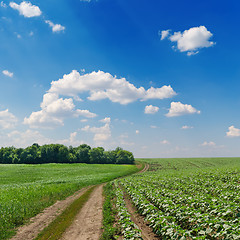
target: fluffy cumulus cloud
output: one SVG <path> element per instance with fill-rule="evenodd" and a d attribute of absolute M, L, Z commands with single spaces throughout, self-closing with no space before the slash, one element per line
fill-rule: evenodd
<path fill-rule="evenodd" d="M 166 38 L 170 35 L 170 31 L 172 30 L 163 30 L 159 32 L 160 37 L 161 35 L 161 40 L 165 39 Z"/>
<path fill-rule="evenodd" d="M 30 127 L 35 128 L 41 127 L 44 128 L 52 128 L 58 126 L 63 126 L 64 124 L 64 119 L 68 118 L 77 117 L 82 116 L 80 117 L 91 118 L 96 117 L 96 114 L 89 111 L 90 110 L 85 110 L 75 109 L 75 105 L 72 98 L 68 98 L 64 99 L 63 98 L 59 98 L 59 95 L 55 93 L 46 93 L 43 97 L 43 101 L 41 104 L 41 110 L 36 112 L 33 112 L 29 117 L 24 119 L 24 124 L 28 124 Z"/>
<path fill-rule="evenodd" d="M 216 143 L 212 141 L 206 142 L 208 141 L 204 141 L 201 145 L 202 146 L 206 146 L 211 147 L 216 146 Z"/>
<path fill-rule="evenodd" d="M 226 132 L 226 136 L 229 137 L 240 137 L 240 129 L 233 127 L 235 126 L 231 126 L 228 128 L 228 132 Z"/>
<path fill-rule="evenodd" d="M 113 102 L 117 102 L 121 104 L 127 104 L 135 101 L 139 99 L 143 101 L 149 99 L 161 99 L 173 97 L 176 93 L 171 86 L 164 86 L 160 88 L 155 88 L 151 87 L 150 89 L 146 90 L 142 87 L 138 88 L 129 82 L 124 78 L 118 78 L 108 73 L 101 71 L 84 74 L 81 75 L 78 71 L 74 70 L 69 74 L 64 75 L 63 78 L 52 82 L 49 92 L 56 93 L 64 95 L 73 97 L 84 92 L 89 92 L 89 96 L 88 99 L 92 101 L 107 99 L 111 100 Z"/>
<path fill-rule="evenodd" d="M 2 1 L 1 0 L 0 5 L 1 7 L 6 8 L 8 6 Z"/>
<path fill-rule="evenodd" d="M 55 33 L 60 32 L 65 30 L 65 27 L 59 24 L 55 24 L 51 21 L 49 20 L 45 20 L 45 23 L 49 25 L 52 29 L 52 33 L 53 32 Z"/>
<path fill-rule="evenodd" d="M 170 144 L 171 143 L 167 140 L 164 140 L 160 142 L 161 144 L 166 145 Z"/>
<path fill-rule="evenodd" d="M 207 48 L 212 46 L 215 44 L 212 40 L 211 42 L 210 39 L 213 35 L 205 26 L 200 26 L 198 27 L 193 27 L 189 29 L 182 32 L 175 32 L 172 34 L 170 34 L 169 30 L 162 31 L 161 37 L 161 41 L 162 40 L 168 37 L 168 39 L 172 42 L 176 42 L 177 46 L 175 47 L 181 52 L 187 52 L 187 55 L 193 55 L 198 53 L 199 49 L 203 48 Z"/>
<path fill-rule="evenodd" d="M 5 129 L 7 129 L 15 127 L 15 125 L 16 125 L 18 121 L 16 117 L 11 113 L 10 113 L 8 109 L 7 109 L 3 111 L 0 111 L 0 128 Z"/>
<path fill-rule="evenodd" d="M 86 110 L 75 109 L 74 101 L 82 101 L 78 95 L 85 93 L 89 93 L 88 100 L 95 101 L 103 99 L 109 99 L 110 101 L 122 104 L 127 104 L 139 100 L 144 101 L 148 99 L 160 99 L 169 98 L 177 94 L 175 92 L 170 86 L 164 86 L 160 88 L 155 88 L 151 87 L 150 89 L 146 90 L 142 87 L 137 88 L 124 78 L 117 78 L 108 73 L 101 71 L 89 73 L 80 73 L 74 69 L 70 74 L 63 75 L 63 78 L 56 81 L 52 81 L 50 88 L 44 96 L 41 105 L 41 110 L 34 112 L 28 117 L 24 118 L 24 123 L 36 128 L 41 127 L 49 128 L 56 126 L 64 126 L 64 118 L 77 117 L 91 118 L 96 117 L 96 114 Z M 104 119 L 105 123 L 111 119 Z M 63 98 L 59 96 L 66 96 L 69 98 Z"/>
<path fill-rule="evenodd" d="M 172 102 L 169 111 L 166 115 L 168 117 L 173 117 L 189 114 L 200 114 L 200 111 L 196 109 L 190 105 L 186 104 L 182 104 L 181 102 Z"/>
<path fill-rule="evenodd" d="M 111 122 L 111 118 L 109 117 L 107 117 L 99 121 L 105 123 L 110 123 Z"/>
<path fill-rule="evenodd" d="M 37 143 L 41 145 L 45 144 L 49 144 L 53 142 L 52 140 L 47 138 L 43 136 L 40 132 L 28 129 L 29 130 L 27 130 L 23 132 L 18 131 L 14 131 L 10 132 L 7 136 L 9 141 L 11 145 L 18 147 L 26 147 L 32 145 L 33 143 Z"/>
<path fill-rule="evenodd" d="M 81 129 L 82 131 L 94 133 L 94 137 L 93 140 L 97 143 L 101 143 L 109 139 L 111 136 L 110 122 L 107 122 L 104 126 L 98 127 L 91 127 L 88 125 L 84 127 Z"/>
<path fill-rule="evenodd" d="M 159 111 L 159 107 L 151 105 L 147 105 L 145 108 L 145 112 L 144 110 L 145 114 L 154 114 L 158 112 Z"/>
<path fill-rule="evenodd" d="M 18 4 L 14 2 L 10 2 L 10 7 L 16 10 L 18 10 L 19 14 L 24 16 L 25 17 L 29 18 L 33 17 L 37 17 L 41 15 L 42 13 L 39 7 L 35 5 L 32 5 L 31 2 L 28 2 L 24 1 L 19 4 Z"/>
<path fill-rule="evenodd" d="M 189 129 L 193 129 L 193 126 L 192 126 L 185 125 L 180 128 L 184 130 Z"/>
<path fill-rule="evenodd" d="M 14 74 L 12 74 L 14 73 L 7 70 L 3 70 L 2 72 L 5 76 L 10 77 L 12 78 Z"/>
<path fill-rule="evenodd" d="M 70 134 L 69 138 L 55 141 L 52 142 L 54 142 L 65 145 L 70 146 L 70 145 L 73 146 L 78 146 L 84 143 L 84 142 L 77 139 L 77 134 L 79 133 L 75 132 L 74 132 L 70 133 Z"/>

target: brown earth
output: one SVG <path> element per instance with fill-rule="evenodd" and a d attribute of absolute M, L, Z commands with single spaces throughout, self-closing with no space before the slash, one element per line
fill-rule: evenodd
<path fill-rule="evenodd" d="M 143 240 L 156 240 L 161 239 L 155 235 L 151 227 L 144 221 L 144 217 L 137 213 L 137 209 L 135 207 L 129 199 L 127 195 L 125 195 L 124 198 L 128 211 L 131 215 L 131 219 L 138 227 L 141 231 L 141 233 Z"/>
<path fill-rule="evenodd" d="M 90 196 L 87 202 L 80 211 L 77 215 L 73 223 L 66 231 L 63 235 L 61 239 L 62 240 L 97 240 L 100 238 L 102 231 L 101 232 L 102 222 L 102 218 L 103 194 L 102 196 L 103 190 L 103 185 L 99 185 L 101 186 L 96 187 Z"/>
<path fill-rule="evenodd" d="M 84 188 L 76 192 L 76 193 L 69 197 L 64 200 L 58 201 L 53 205 L 47 208 L 41 213 L 30 219 L 30 220 L 29 224 L 19 227 L 16 234 L 11 240 L 30 240 L 35 239 L 42 230 L 47 226 L 59 215 L 75 200 L 77 199 L 89 189 L 89 186 L 88 188 Z"/>
<path fill-rule="evenodd" d="M 64 240 L 97 240 L 100 238 L 102 231 L 102 218 L 103 195 L 102 196 L 103 188 L 103 184 L 94 189 L 87 202 L 80 211 L 77 215 L 73 223 L 66 231 L 63 235 L 61 239 Z M 73 195 L 61 201 L 58 201 L 53 205 L 43 210 L 43 212 L 32 218 L 30 220 L 29 224 L 19 227 L 15 236 L 10 240 L 31 240 L 35 239 L 42 230 L 47 226 L 59 215 L 75 200 L 82 196 L 90 187 L 79 190 Z M 145 163 L 145 167 L 139 173 L 147 171 L 150 165 L 146 164 Z M 133 217 L 138 218 L 138 216 L 134 216 L 135 212 L 134 209 L 132 213 Z M 143 224 L 138 226 L 142 229 Z M 144 238 L 147 239 L 156 239 L 154 238 Z M 148 233 L 144 234 L 148 236 Z"/>
<path fill-rule="evenodd" d="M 142 238 L 145 240 L 156 240 L 161 239 L 157 236 L 156 236 L 151 227 L 144 221 L 144 217 L 137 213 L 137 209 L 136 208 L 132 203 L 127 194 L 124 194 L 124 198 L 128 211 L 131 215 L 131 219 L 138 227 L 141 231 Z M 149 164 L 145 164 L 145 167 L 138 173 L 146 172 L 149 168 Z"/>

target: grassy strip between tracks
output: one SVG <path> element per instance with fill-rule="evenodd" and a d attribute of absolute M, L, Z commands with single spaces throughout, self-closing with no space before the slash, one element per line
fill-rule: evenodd
<path fill-rule="evenodd" d="M 35 240 L 55 240 L 60 239 L 60 238 L 65 231 L 72 223 L 76 215 L 87 201 L 90 195 L 94 189 L 96 187 L 92 187 L 84 193 L 81 197 L 76 200 L 60 215 L 49 225 L 41 232 Z"/>
<path fill-rule="evenodd" d="M 114 227 L 115 219 L 117 212 L 114 206 L 115 204 L 115 195 L 113 189 L 113 185 L 110 181 L 105 187 L 104 185 L 104 198 L 105 198 L 103 206 L 103 232 L 101 237 L 100 240 L 109 240 L 114 239 L 115 236 L 119 231 L 116 225 Z"/>
<path fill-rule="evenodd" d="M 60 239 L 60 238 L 65 231 L 72 223 L 76 214 L 80 211 L 82 207 L 87 201 L 92 191 L 93 191 L 94 187 L 92 187 L 84 193 L 81 197 L 76 200 L 60 215 L 49 225 L 41 232 L 35 240 L 55 240 Z M 112 213 L 110 213 L 113 209 L 111 208 L 112 194 L 110 183 L 109 182 L 108 187 L 105 187 L 105 196 L 106 200 L 103 207 L 105 210 L 103 211 L 104 219 L 104 224 L 103 222 L 104 228 L 104 235 L 103 235 L 105 240 L 109 238 L 105 237 L 113 236 L 115 233 L 116 235 L 117 230 L 114 226 L 113 228 L 113 223 L 115 218 Z M 144 163 L 137 163 L 137 170 L 135 170 L 135 174 L 143 169 L 144 169 L 145 165 Z M 129 173 L 125 175 L 130 175 L 133 173 Z"/>
<path fill-rule="evenodd" d="M 100 240 L 110 240 L 115 239 L 118 234 L 120 234 L 120 230 L 117 224 L 116 223 L 116 216 L 117 212 L 115 206 L 116 202 L 113 184 L 114 183 L 110 182 L 108 184 L 104 186 L 104 195 L 103 214 L 103 231 Z M 146 164 L 147 163 L 141 162 L 137 162 L 136 165 L 138 166 L 138 170 L 136 173 L 140 172 L 145 168 Z"/>

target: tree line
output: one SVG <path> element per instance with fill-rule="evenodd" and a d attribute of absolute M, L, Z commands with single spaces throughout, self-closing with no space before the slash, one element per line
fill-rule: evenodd
<path fill-rule="evenodd" d="M 67 147 L 61 144 L 49 144 L 41 146 L 35 143 L 33 145 L 26 148 L 4 147 L 0 148 L 0 164 L 33 164 L 56 163 L 78 163 L 101 164 L 134 164 L 134 157 L 132 153 L 123 149 L 118 147 L 114 150 L 106 151 L 101 147 L 91 148 L 88 144 L 83 144 L 77 147 Z"/>

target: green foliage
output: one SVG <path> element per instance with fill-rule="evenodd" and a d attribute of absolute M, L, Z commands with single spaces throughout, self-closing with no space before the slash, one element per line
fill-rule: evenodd
<path fill-rule="evenodd" d="M 13 234 L 12 230 L 18 226 L 25 223 L 29 218 L 34 216 L 45 208 L 51 205 L 58 200 L 63 199 L 72 194 L 83 187 L 109 181 L 115 178 L 138 171 L 135 165 L 109 165 L 98 164 L 94 165 L 84 164 L 61 164 L 27 165 L 23 164 L 19 165 L 11 164 L 0 164 L 0 239 L 7 239 Z"/>
<path fill-rule="evenodd" d="M 118 147 L 113 151 L 104 151 L 104 148 L 100 147 L 95 148 L 91 149 L 91 147 L 85 144 L 79 146 L 74 148 L 71 146 L 68 148 L 61 144 L 51 144 L 40 146 L 36 143 L 24 149 L 20 148 L 19 149 L 12 147 L 0 148 L 0 163 L 7 164 L 16 164 L 20 163 L 31 164 L 54 163 L 80 163 L 103 164 L 134 164 L 134 158 L 131 152 L 129 152 Z"/>
<path fill-rule="evenodd" d="M 132 153 L 128 151 L 124 150 L 119 150 L 116 155 L 116 160 L 117 158 L 116 163 L 119 164 L 133 164 L 134 162 L 134 158 Z"/>
<path fill-rule="evenodd" d="M 96 147 L 98 148 L 94 148 L 89 151 L 89 155 L 90 163 L 100 163 L 104 162 L 104 149 L 101 147 Z"/>
<path fill-rule="evenodd" d="M 116 199 L 116 207 L 118 214 L 118 223 L 119 223 L 121 228 L 121 232 L 124 237 L 124 239 L 134 240 L 137 239 L 142 239 L 141 232 L 141 230 L 135 224 L 131 219 L 131 216 L 127 209 L 124 199 L 123 193 L 121 189 L 118 185 L 118 183 L 116 180 L 114 183 L 116 187 L 115 191 Z"/>
<path fill-rule="evenodd" d="M 85 193 L 79 198 L 77 199 L 65 210 L 50 224 L 40 233 L 36 239 L 37 240 L 56 240 L 60 239 L 62 235 L 65 231 L 72 223 L 74 219 L 74 218 L 83 206 L 87 201 L 94 188 L 92 187 Z"/>
<path fill-rule="evenodd" d="M 200 158 L 198 159 L 138 159 L 138 161 L 147 161 L 150 165 L 149 171 L 145 173 L 130 176 L 119 181 L 121 185 L 130 196 L 139 213 L 143 215 L 154 231 L 162 239 L 225 239 L 240 239 L 240 189 L 239 185 L 240 173 L 240 158 L 218 158 L 206 159 Z"/>
<path fill-rule="evenodd" d="M 118 230 L 116 226 L 114 226 L 116 211 L 114 207 L 115 202 L 114 199 L 115 195 L 113 189 L 113 185 L 110 183 L 109 183 L 105 186 L 104 187 L 104 195 L 103 214 L 103 231 L 102 235 L 100 239 L 103 240 L 111 240 L 115 238 L 113 237 L 117 234 Z"/>

